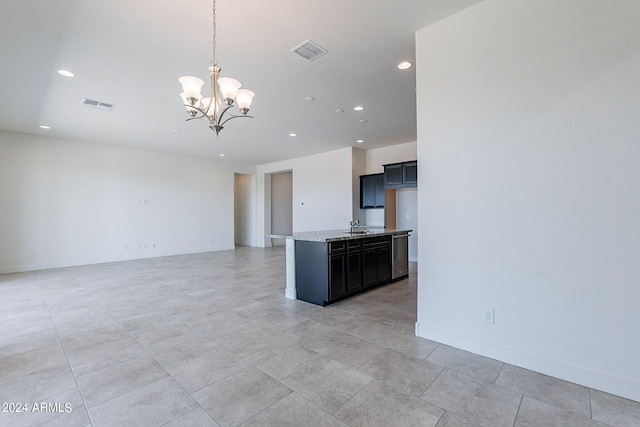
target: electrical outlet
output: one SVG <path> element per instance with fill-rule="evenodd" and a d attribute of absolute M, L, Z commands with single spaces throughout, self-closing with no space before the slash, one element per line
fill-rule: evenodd
<path fill-rule="evenodd" d="M 483 312 L 483 322 L 491 324 L 495 323 L 494 313 L 495 315 L 494 309 L 484 309 Z"/>

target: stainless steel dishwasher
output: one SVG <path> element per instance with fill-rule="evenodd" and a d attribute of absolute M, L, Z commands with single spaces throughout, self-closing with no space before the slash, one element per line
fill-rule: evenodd
<path fill-rule="evenodd" d="M 399 234 L 393 235 L 392 252 L 392 280 L 408 275 L 409 271 L 408 266 L 408 244 L 409 232 L 404 234 Z"/>

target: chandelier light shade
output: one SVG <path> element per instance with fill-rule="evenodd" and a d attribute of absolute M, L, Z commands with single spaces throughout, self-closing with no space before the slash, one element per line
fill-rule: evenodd
<path fill-rule="evenodd" d="M 212 14 L 213 28 L 213 45 L 211 67 L 209 67 L 211 86 L 211 96 L 204 98 L 201 93 L 204 81 L 198 77 L 190 76 L 182 76 L 178 80 L 182 86 L 181 97 L 189 115 L 187 121 L 195 119 L 203 119 L 209 121 L 209 126 L 219 137 L 219 132 L 223 129 L 226 122 L 235 118 L 254 118 L 247 115 L 255 93 L 246 89 L 241 89 L 241 84 L 238 80 L 228 77 L 220 77 L 220 68 L 217 63 L 216 52 L 216 1 L 213 0 Z M 234 114 L 229 110 L 236 105 L 240 114 Z"/>

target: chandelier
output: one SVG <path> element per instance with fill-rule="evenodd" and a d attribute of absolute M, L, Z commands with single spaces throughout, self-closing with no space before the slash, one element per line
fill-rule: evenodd
<path fill-rule="evenodd" d="M 217 63 L 216 54 L 216 1 L 213 0 L 212 15 L 213 27 L 212 60 L 209 68 L 211 83 L 211 97 L 202 98 L 201 91 L 204 81 L 198 77 L 190 76 L 183 76 L 178 79 L 182 86 L 183 91 L 180 95 L 190 117 L 186 120 L 203 119 L 209 121 L 209 128 L 215 131 L 217 137 L 227 121 L 237 118 L 254 118 L 247 115 L 255 93 L 246 89 L 241 89 L 241 84 L 238 80 L 227 77 L 220 77 L 220 68 Z M 234 101 L 240 113 L 235 115 L 229 111 L 234 105 Z"/>

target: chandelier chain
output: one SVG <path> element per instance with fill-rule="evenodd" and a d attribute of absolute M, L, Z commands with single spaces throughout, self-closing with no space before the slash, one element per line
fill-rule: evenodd
<path fill-rule="evenodd" d="M 212 65 L 215 66 L 217 65 L 216 50 L 216 2 L 217 1 L 213 0 L 212 13 L 213 28 L 212 43 Z"/>

